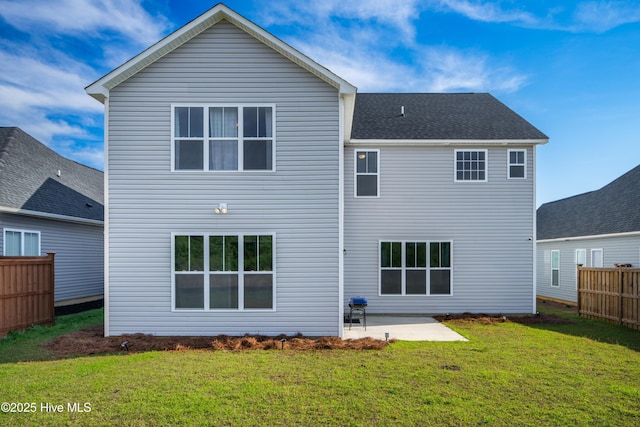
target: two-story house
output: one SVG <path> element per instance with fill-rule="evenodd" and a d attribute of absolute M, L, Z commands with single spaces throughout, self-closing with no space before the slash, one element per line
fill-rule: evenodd
<path fill-rule="evenodd" d="M 162 335 L 269 334 L 342 335 L 343 316 L 349 296 L 368 297 L 370 313 L 436 313 L 474 311 L 520 313 L 535 311 L 535 146 L 547 142 L 547 137 L 489 94 L 359 94 L 351 84 L 225 6 L 218 5 L 87 87 L 87 92 L 105 105 L 106 246 L 105 335 L 141 332 Z"/>

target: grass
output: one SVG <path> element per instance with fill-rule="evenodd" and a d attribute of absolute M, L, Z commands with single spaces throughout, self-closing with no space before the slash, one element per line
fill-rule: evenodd
<path fill-rule="evenodd" d="M 36 403 L 34 413 L 0 413 L 0 425 L 136 425 L 149 426 L 172 425 L 305 425 L 470 425 L 640 426 L 640 332 L 559 312 L 576 320 L 576 324 L 526 326 L 514 323 L 483 324 L 457 322 L 448 324 L 468 338 L 469 342 L 398 342 L 380 351 L 207 351 L 157 352 L 48 360 L 53 357 L 38 351 L 38 362 L 12 361 L 34 359 L 27 355 L 35 343 L 48 339 L 61 332 L 29 331 L 0 341 L 0 402 Z M 70 329 L 96 321 L 94 312 L 81 320 L 72 315 L 65 320 Z M 66 404 L 76 402 L 83 408 L 86 401 L 91 412 L 69 412 Z M 41 405 L 47 403 L 63 406 L 63 413 L 46 412 Z M 23 357 L 6 356 L 13 351 Z M 60 320 L 55 328 L 64 329 Z"/>

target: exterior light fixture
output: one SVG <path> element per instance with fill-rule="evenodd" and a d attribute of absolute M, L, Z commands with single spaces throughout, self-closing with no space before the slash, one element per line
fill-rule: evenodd
<path fill-rule="evenodd" d="M 220 203 L 219 206 L 214 209 L 214 212 L 217 214 L 226 214 L 228 211 L 227 207 L 227 203 Z"/>
<path fill-rule="evenodd" d="M 358 154 L 358 158 L 361 159 L 361 160 L 366 158 L 366 153 L 362 152 L 361 152 Z"/>

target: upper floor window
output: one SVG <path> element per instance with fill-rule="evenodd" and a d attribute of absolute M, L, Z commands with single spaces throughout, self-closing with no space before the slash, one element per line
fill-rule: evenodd
<path fill-rule="evenodd" d="M 513 179 L 526 179 L 526 150 L 508 150 L 508 178 Z"/>
<path fill-rule="evenodd" d="M 379 197 L 379 150 L 355 150 L 355 197 Z"/>
<path fill-rule="evenodd" d="M 455 150 L 455 181 L 487 181 L 487 150 Z"/>
<path fill-rule="evenodd" d="M 274 130 L 275 122 L 274 106 L 229 106 L 213 105 L 181 106 L 173 106 L 173 122 L 172 145 L 175 170 L 234 171 L 274 171 L 275 134 Z"/>
<path fill-rule="evenodd" d="M 31 231 L 8 229 L 4 229 L 4 248 L 3 252 L 5 256 L 40 256 L 40 232 L 35 231 Z"/>

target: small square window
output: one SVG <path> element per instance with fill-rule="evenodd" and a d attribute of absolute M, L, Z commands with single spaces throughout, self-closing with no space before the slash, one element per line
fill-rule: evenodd
<path fill-rule="evenodd" d="M 455 150 L 455 181 L 486 181 L 487 179 L 486 164 L 487 152 L 484 150 L 469 151 L 463 150 Z"/>

